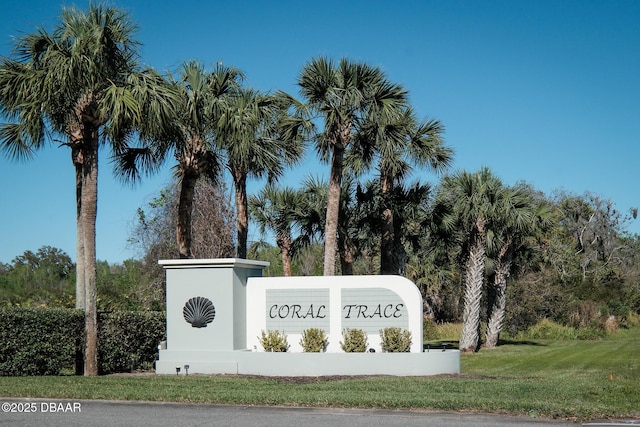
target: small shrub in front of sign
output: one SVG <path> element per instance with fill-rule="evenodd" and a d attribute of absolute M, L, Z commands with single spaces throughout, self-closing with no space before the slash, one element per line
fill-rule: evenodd
<path fill-rule="evenodd" d="M 284 332 L 280 333 L 280 331 L 276 330 L 271 330 L 265 333 L 263 329 L 261 332 L 260 342 L 266 353 L 267 352 L 287 352 L 290 347 L 287 340 L 287 336 Z"/>
<path fill-rule="evenodd" d="M 311 328 L 303 331 L 300 343 L 302 347 L 304 352 L 324 352 L 328 345 L 328 339 L 324 330 L 319 328 Z"/>
<path fill-rule="evenodd" d="M 385 352 L 408 352 L 410 348 L 412 340 L 411 337 L 411 331 L 402 329 L 397 327 L 389 327 L 380 331 L 381 342 L 382 350 Z"/>
<path fill-rule="evenodd" d="M 346 352 L 365 352 L 368 346 L 368 342 L 367 335 L 364 330 L 360 329 L 345 329 L 343 332 L 343 339 L 340 343 L 342 350 Z"/>

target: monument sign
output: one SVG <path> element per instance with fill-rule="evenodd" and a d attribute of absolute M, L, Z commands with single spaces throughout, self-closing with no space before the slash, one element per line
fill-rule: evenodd
<path fill-rule="evenodd" d="M 156 363 L 156 372 L 160 374 L 185 374 L 189 373 L 275 375 L 429 375 L 460 372 L 460 353 L 456 350 L 423 352 L 422 297 L 416 286 L 410 280 L 397 276 L 261 277 L 263 268 L 269 263 L 234 258 L 199 260 L 159 260 L 166 270 L 167 338 L 159 347 L 159 357 Z M 409 353 L 383 353 L 380 341 L 380 331 L 389 326 L 411 331 L 412 342 Z M 304 353 L 299 342 L 304 330 L 317 327 L 325 331 L 329 342 L 325 353 Z M 364 353 L 345 353 L 340 346 L 344 330 L 357 328 L 366 332 L 370 351 Z M 286 353 L 265 352 L 260 342 L 261 333 L 276 330 L 286 335 L 291 349 Z"/>
<path fill-rule="evenodd" d="M 249 347 L 262 351 L 258 338 L 262 331 L 277 330 L 286 333 L 292 352 L 301 352 L 300 339 L 304 329 L 319 328 L 324 330 L 330 340 L 326 352 L 341 352 L 340 343 L 344 329 L 363 329 L 368 336 L 369 347 L 376 351 L 382 351 L 380 344 L 380 331 L 385 328 L 396 327 L 410 331 L 412 335 L 411 352 L 422 352 L 422 300 L 420 292 L 412 282 L 400 276 L 308 276 L 304 277 L 249 278 L 247 282 L 247 336 Z"/>

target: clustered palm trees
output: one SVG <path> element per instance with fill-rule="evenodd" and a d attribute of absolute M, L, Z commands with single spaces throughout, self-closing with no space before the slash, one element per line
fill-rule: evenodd
<path fill-rule="evenodd" d="M 176 236 L 179 258 L 191 258 L 191 220 L 195 183 L 202 178 L 218 183 L 226 166 L 234 185 L 237 222 L 237 257 L 246 258 L 249 205 L 261 228 L 275 231 L 286 274 L 290 274 L 290 258 L 302 241 L 291 236 L 293 225 L 305 231 L 302 236 L 324 236 L 324 275 L 334 275 L 338 253 L 343 274 L 350 272 L 358 238 L 352 218 L 378 225 L 381 274 L 402 274 L 402 226 L 410 215 L 406 202 L 413 197 L 424 201 L 429 187 L 418 185 L 413 189 L 404 188 L 404 181 L 413 167 L 425 167 L 438 173 L 448 168 L 453 151 L 442 143 L 443 126 L 435 119 L 418 120 L 401 85 L 393 84 L 379 68 L 345 59 L 336 62 L 324 57 L 314 58 L 303 67 L 298 78 L 301 101 L 283 92 L 267 94 L 242 86 L 243 73 L 220 63 L 210 70 L 195 60 L 183 63 L 177 75 L 163 75 L 139 65 L 134 23 L 119 9 L 92 4 L 86 12 L 71 8 L 63 9 L 59 24 L 49 33 L 45 28 L 17 39 L 13 57 L 3 58 L 0 64 L 0 111 L 10 122 L 0 125 L 0 148 L 12 158 L 27 158 L 51 141 L 70 148 L 76 175 L 77 217 L 77 307 L 86 311 L 87 341 L 85 375 L 97 374 L 95 219 L 97 208 L 98 151 L 100 144 L 109 144 L 116 160 L 116 170 L 123 179 L 134 180 L 157 170 L 173 154 L 175 175 L 180 187 Z M 463 174 L 445 178 L 437 209 L 441 226 L 455 235 L 464 248 L 467 268 L 465 303 L 469 305 L 463 337 L 464 348 L 475 347 L 479 303 L 486 251 L 496 247 L 495 312 L 490 328 L 493 343 L 504 315 L 504 289 L 514 253 L 522 243 L 535 213 L 521 188 L 505 190 L 486 170 L 474 175 Z M 305 141 L 313 141 L 320 159 L 331 164 L 328 184 L 310 179 L 301 191 L 273 186 L 286 168 L 301 159 Z M 267 176 L 269 184 L 257 197 L 247 197 L 247 178 Z M 353 178 L 375 171 L 378 179 L 363 190 Z"/>
<path fill-rule="evenodd" d="M 527 239 L 537 236 L 549 225 L 550 213 L 548 206 L 536 198 L 531 188 L 523 184 L 507 187 L 485 167 L 476 173 L 462 172 L 444 177 L 434 208 L 434 226 L 439 227 L 462 248 L 460 257 L 464 265 L 464 297 L 463 326 L 459 346 L 461 351 L 476 351 L 480 343 L 480 311 L 487 259 L 494 261 L 493 280 L 489 287 L 488 322 L 485 345 L 491 347 L 496 345 L 504 319 L 506 304 L 506 287 L 515 254 L 526 246 Z"/>

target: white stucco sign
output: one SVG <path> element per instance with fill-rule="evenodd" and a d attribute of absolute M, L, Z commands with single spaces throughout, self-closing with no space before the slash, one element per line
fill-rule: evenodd
<path fill-rule="evenodd" d="M 419 290 L 410 280 L 397 276 L 261 277 L 267 262 L 231 258 L 217 259 L 160 260 L 166 272 L 166 298 L 167 338 L 160 346 L 155 368 L 158 374 L 185 375 L 189 373 L 214 374 L 239 374 L 281 376 L 358 375 L 430 375 L 460 372 L 460 356 L 457 350 L 423 352 L 422 300 Z M 411 332 L 412 342 L 409 353 L 386 353 L 381 351 L 380 330 L 389 327 L 398 327 Z M 322 328 L 328 336 L 329 343 L 325 353 L 304 353 L 299 343 L 303 332 L 310 328 Z M 370 351 L 363 353 L 347 353 L 341 350 L 342 332 L 349 328 L 363 329 L 367 334 Z M 265 352 L 260 343 L 261 331 L 277 330 L 286 334 L 291 349 L 286 353 Z"/>
<path fill-rule="evenodd" d="M 284 277 L 272 278 L 252 277 L 247 280 L 247 337 L 250 347 L 261 350 L 258 337 L 262 331 L 279 330 L 287 334 L 291 352 L 302 351 L 299 341 L 303 331 L 310 328 L 322 328 L 330 338 L 327 352 L 339 352 L 344 329 L 352 328 L 363 329 L 368 335 L 369 347 L 380 352 L 380 330 L 389 327 L 398 327 L 412 332 L 412 343 L 411 352 L 422 352 L 422 300 L 420 292 L 412 282 L 399 276 L 333 276 L 331 277 Z"/>

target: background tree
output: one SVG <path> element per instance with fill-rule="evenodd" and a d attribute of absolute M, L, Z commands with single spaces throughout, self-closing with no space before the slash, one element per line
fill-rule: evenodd
<path fill-rule="evenodd" d="M 356 136 L 367 116 L 375 115 L 379 117 L 395 114 L 400 106 L 406 104 L 406 92 L 399 86 L 389 83 L 381 70 L 363 63 L 358 63 L 343 59 L 337 64 L 326 58 L 321 57 L 313 59 L 304 66 L 298 79 L 301 94 L 310 112 L 321 117 L 324 121 L 324 129 L 316 136 L 316 146 L 321 158 L 331 163 L 326 215 L 324 275 L 334 275 L 337 247 L 340 195 L 344 158 L 345 154 L 357 141 Z"/>
<path fill-rule="evenodd" d="M 634 287 L 633 283 L 637 283 L 637 270 L 633 263 L 633 249 L 637 243 L 638 236 L 630 236 L 624 232 L 625 225 L 633 219 L 634 211 L 624 214 L 615 208 L 613 203 L 595 194 L 574 195 L 560 192 L 554 195 L 551 201 L 556 210 L 554 220 L 558 225 L 554 233 L 549 235 L 546 248 L 545 259 L 552 281 L 558 284 L 568 299 L 565 309 L 555 315 L 558 320 L 575 326 L 582 327 L 596 321 L 599 313 L 621 317 L 634 309 L 627 301 L 634 301 L 633 297 L 625 297 Z M 595 301 L 608 301 L 604 304 L 600 304 Z"/>
<path fill-rule="evenodd" d="M 16 305 L 25 306 L 74 307 L 74 301 L 73 282 L 75 278 L 75 266 L 70 257 L 62 250 L 48 246 L 43 246 L 34 253 L 28 250 L 13 259 L 9 265 L 2 265 L 0 276 L 0 305 L 12 306 Z"/>
<path fill-rule="evenodd" d="M 427 167 L 433 171 L 440 172 L 446 170 L 452 159 L 452 150 L 444 145 L 442 135 L 444 126 L 437 120 L 425 120 L 419 123 L 416 118 L 412 108 L 403 108 L 395 115 L 391 117 L 383 115 L 370 117 L 360 137 L 374 142 L 375 149 L 378 159 L 378 170 L 380 177 L 380 195 L 382 204 L 379 211 L 381 218 L 380 225 L 381 229 L 380 252 L 380 274 L 400 274 L 399 266 L 396 254 L 397 242 L 401 238 L 395 234 L 397 228 L 394 224 L 394 212 L 392 200 L 395 185 L 402 184 L 409 175 L 414 167 Z"/>
<path fill-rule="evenodd" d="M 164 304 L 164 286 L 165 274 L 163 268 L 157 264 L 159 259 L 170 259 L 174 257 L 177 249 L 175 235 L 180 199 L 180 187 L 177 182 L 164 189 L 145 206 L 138 208 L 137 215 L 128 243 L 133 248 L 137 250 L 138 256 L 142 262 L 140 266 L 143 270 L 149 293 L 153 295 L 146 297 L 152 301 L 159 301 Z M 218 258 L 233 257 L 235 253 L 235 216 L 232 201 L 222 185 L 216 185 L 206 179 L 201 179 L 196 182 L 194 190 L 192 222 L 193 237 L 192 244 L 192 252 L 195 258 Z M 152 307 L 148 303 L 144 307 Z"/>
<path fill-rule="evenodd" d="M 273 186 L 265 186 L 257 196 L 250 197 L 249 206 L 252 217 L 257 223 L 262 234 L 268 230 L 274 233 L 276 242 L 281 254 L 284 276 L 292 276 L 291 261 L 296 251 L 301 245 L 296 243 L 296 237 L 299 243 L 305 237 L 292 235 L 294 228 L 298 228 L 308 214 L 304 211 L 308 205 L 305 193 L 300 190 L 295 190 L 289 187 L 278 188 Z"/>
<path fill-rule="evenodd" d="M 100 142 L 107 141 L 114 145 L 122 145 L 139 115 L 137 103 L 127 85 L 128 77 L 137 70 L 137 41 L 133 38 L 136 28 L 127 15 L 120 10 L 91 3 L 87 12 L 71 8 L 63 8 L 59 24 L 50 32 L 43 28 L 17 39 L 14 58 L 1 58 L 0 71 L 0 112 L 11 121 L 0 126 L 0 143 L 4 152 L 15 158 L 27 158 L 56 138 L 62 138 L 61 144 L 70 148 L 76 176 L 77 214 L 77 284 L 76 305 L 86 311 L 86 330 L 85 375 L 97 375 L 97 335 L 95 226 L 97 207 L 98 151 Z"/>

